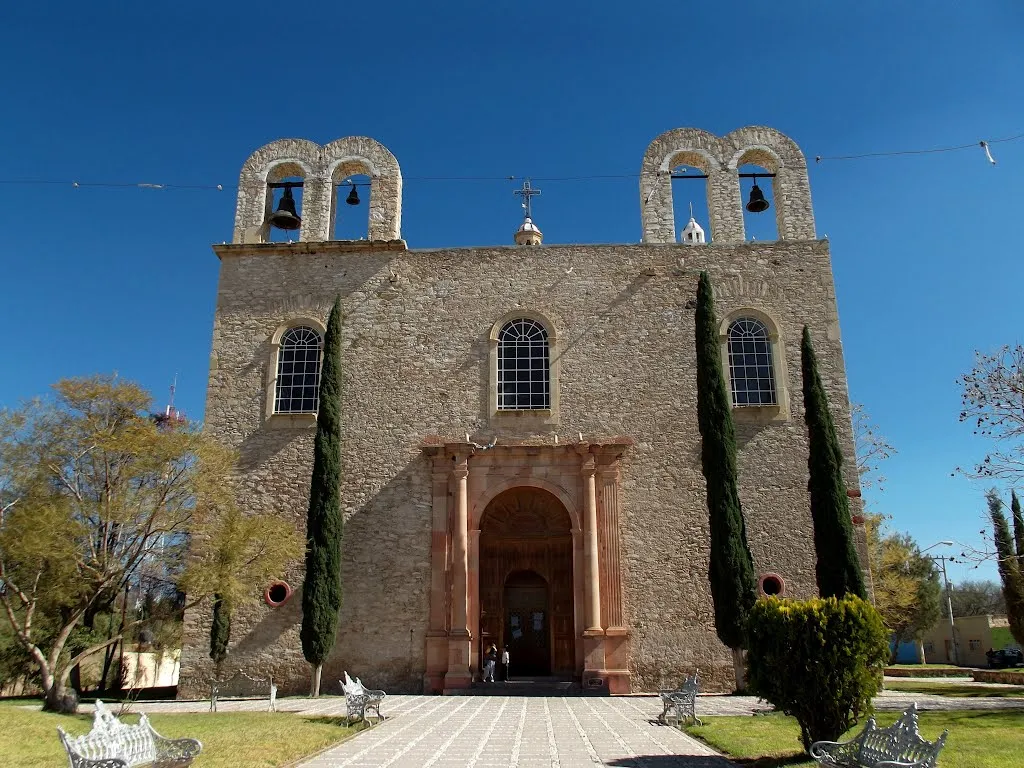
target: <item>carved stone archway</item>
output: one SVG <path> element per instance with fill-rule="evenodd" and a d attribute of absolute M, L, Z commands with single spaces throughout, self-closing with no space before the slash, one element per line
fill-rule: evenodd
<path fill-rule="evenodd" d="M 425 691 L 436 692 L 468 687 L 479 674 L 482 632 L 493 633 L 494 642 L 503 635 L 502 626 L 489 624 L 487 603 L 493 604 L 496 573 L 484 578 L 483 568 L 513 568 L 537 572 L 552 588 L 552 626 L 558 613 L 558 638 L 552 637 L 553 666 L 567 670 L 566 653 L 572 656 L 572 674 L 585 688 L 629 693 L 629 634 L 624 623 L 620 561 L 620 458 L 633 441 L 628 437 L 597 441 L 547 445 L 505 443 L 484 449 L 471 442 L 430 443 L 423 448 L 433 467 L 430 612 L 426 644 Z M 541 545 L 518 546 L 521 554 L 489 555 L 490 511 L 506 509 L 492 518 L 496 522 L 506 516 L 512 499 L 516 514 L 530 519 L 526 527 L 540 534 L 537 538 L 558 540 L 559 553 L 541 556 Z M 571 546 L 571 579 L 566 576 L 565 546 Z M 566 588 L 571 582 L 571 606 Z"/>
<path fill-rule="evenodd" d="M 518 674 L 545 675 L 572 678 L 578 674 L 575 650 L 573 543 L 570 517 L 561 502 L 548 491 L 528 486 L 521 486 L 502 492 L 488 504 L 482 516 L 479 543 L 479 646 L 485 648 L 493 641 L 500 648 L 509 647 L 511 656 L 517 659 Z"/>

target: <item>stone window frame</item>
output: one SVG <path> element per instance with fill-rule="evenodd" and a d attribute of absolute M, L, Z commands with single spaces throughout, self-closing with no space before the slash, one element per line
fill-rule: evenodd
<path fill-rule="evenodd" d="M 730 394 L 734 401 L 734 407 L 746 407 L 762 405 L 777 405 L 778 395 L 774 372 L 774 347 L 766 324 L 758 318 L 748 315 L 742 315 L 732 320 L 727 329 L 727 355 L 723 360 L 729 371 L 730 377 L 740 369 L 743 384 L 737 379 L 731 379 Z M 755 371 L 753 376 L 745 357 L 747 353 L 744 348 L 734 349 L 732 343 L 735 339 L 740 346 L 749 341 L 754 345 L 755 363 L 753 367 Z M 762 378 L 756 371 L 762 367 L 756 361 L 758 355 L 763 355 L 767 353 L 767 376 Z M 737 396 L 741 393 L 745 394 L 748 400 L 751 395 L 755 396 L 756 402 L 735 403 Z M 734 365 L 734 357 L 740 358 L 740 365 Z M 762 402 L 766 397 L 771 402 Z M 736 334 L 737 326 L 741 326 Z"/>
<path fill-rule="evenodd" d="M 557 425 L 559 421 L 560 393 L 560 354 L 559 339 L 555 323 L 542 313 L 531 309 L 518 309 L 504 314 L 492 325 L 488 336 L 489 356 L 489 373 L 488 412 L 492 424 L 513 425 L 528 429 L 542 426 Z M 549 409 L 498 409 L 498 357 L 499 335 L 503 327 L 509 322 L 518 319 L 528 319 L 542 326 L 547 334 L 548 344 L 548 363 Z"/>
<path fill-rule="evenodd" d="M 762 574 L 758 579 L 758 591 L 760 595 L 767 596 L 774 596 L 780 598 L 785 598 L 787 591 L 787 586 L 786 581 L 783 576 L 774 571 L 770 571 Z M 779 591 L 771 593 L 767 592 L 764 587 L 766 581 L 773 580 L 777 582 L 779 586 Z"/>
<path fill-rule="evenodd" d="M 270 582 L 266 587 L 263 594 L 263 599 L 266 605 L 272 608 L 276 608 L 285 604 L 293 595 L 293 588 L 285 581 L 279 579 Z M 279 600 L 273 599 L 272 592 L 277 588 L 282 588 L 284 592 L 283 597 Z"/>
<path fill-rule="evenodd" d="M 317 412 L 301 413 L 279 413 L 275 411 L 278 363 L 282 337 L 291 329 L 300 326 L 308 326 L 317 331 L 323 340 L 326 333 L 326 326 L 318 319 L 306 316 L 293 317 L 278 326 L 271 338 L 267 366 L 265 393 L 265 412 L 267 423 L 275 427 L 287 427 L 292 426 L 303 427 L 316 423 Z M 321 346 L 321 365 L 322 367 L 323 352 Z"/>
<path fill-rule="evenodd" d="M 772 316 L 763 310 L 748 306 L 735 309 L 726 314 L 720 324 L 719 337 L 723 371 L 727 391 L 729 394 L 734 420 L 742 422 L 767 422 L 788 421 L 790 417 L 789 392 L 785 342 L 779 331 L 779 325 Z M 745 317 L 750 317 L 761 321 L 768 331 L 772 354 L 772 368 L 776 392 L 776 403 L 772 405 L 736 405 L 731 403 L 732 384 L 729 364 L 728 333 L 732 323 Z"/>
<path fill-rule="evenodd" d="M 544 324 L 530 318 L 519 317 L 506 322 L 498 334 L 498 361 L 497 380 L 499 388 L 497 410 L 550 410 L 550 346 L 547 330 Z M 509 400 L 515 404 L 508 405 Z M 525 405 L 520 401 L 527 400 Z"/>

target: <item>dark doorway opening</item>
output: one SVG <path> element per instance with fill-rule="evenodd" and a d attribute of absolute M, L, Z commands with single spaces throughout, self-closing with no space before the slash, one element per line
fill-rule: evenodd
<path fill-rule="evenodd" d="M 504 638 L 510 654 L 510 673 L 512 677 L 533 676 L 547 676 L 551 674 L 551 636 L 548 582 L 534 571 L 514 571 L 507 577 L 504 588 L 505 615 L 504 620 Z"/>
<path fill-rule="evenodd" d="M 548 677 L 571 678 L 579 673 L 575 652 L 573 544 L 570 516 L 562 503 L 550 492 L 535 487 L 519 486 L 501 493 L 489 503 L 482 517 L 479 544 L 479 651 L 481 660 L 491 642 L 500 649 L 509 645 L 511 678 Z"/>

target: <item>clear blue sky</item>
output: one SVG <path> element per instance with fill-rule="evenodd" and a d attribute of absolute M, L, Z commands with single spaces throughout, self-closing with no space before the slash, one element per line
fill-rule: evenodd
<path fill-rule="evenodd" d="M 195 3 L 8 3 L 3 12 L 1 178 L 234 185 L 247 154 L 269 140 L 292 135 L 324 142 L 346 135 L 372 135 L 396 153 L 406 177 L 636 174 L 648 141 L 670 127 L 695 126 L 720 134 L 747 124 L 769 124 L 792 136 L 810 157 L 955 145 L 1024 132 L 1024 6 L 1017 0 L 910 2 L 635 2 L 288 3 L 226 1 Z M 973 352 L 1022 339 L 1021 206 L 1024 195 L 1024 140 L 992 146 L 999 165 L 990 167 L 980 150 L 810 165 L 818 232 L 831 240 L 851 390 L 899 451 L 885 469 L 891 481 L 873 504 L 926 545 L 944 538 L 976 542 L 982 523 L 984 487 L 949 473 L 985 450 L 958 421 L 957 376 L 971 367 Z M 146 385 L 162 403 L 173 375 L 179 374 L 178 404 L 194 418 L 202 415 L 218 264 L 209 244 L 231 239 L 234 192 L 0 185 L 0 208 L 6 218 L 1 250 L 4 326 L 9 329 L 0 404 L 12 405 L 65 376 L 115 370 Z M 405 184 L 403 234 L 412 248 L 508 242 L 520 216 L 509 182 L 429 182 L 410 179 Z M 640 235 L 637 181 L 546 182 L 534 210 L 548 242 L 638 242 Z M 990 567 L 953 576 L 995 576 Z"/>

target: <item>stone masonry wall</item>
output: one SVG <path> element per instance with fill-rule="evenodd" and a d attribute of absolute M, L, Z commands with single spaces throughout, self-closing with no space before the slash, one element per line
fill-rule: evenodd
<path fill-rule="evenodd" d="M 337 644 L 324 670 L 324 691 L 335 692 L 342 669 L 393 692 L 422 690 L 430 579 L 431 474 L 420 448 L 427 436 L 455 439 L 550 442 L 627 435 L 637 442 L 624 456 L 621 523 L 625 621 L 631 631 L 633 690 L 664 688 L 698 666 L 709 689 L 732 687 L 731 659 L 715 635 L 708 577 L 708 525 L 699 455 L 694 367 L 694 303 L 698 273 L 707 268 L 716 287 L 718 317 L 749 307 L 766 314 L 778 327 L 788 402 L 780 417 L 739 410 L 737 416 L 742 501 L 757 572 L 782 574 L 789 597 L 816 594 L 799 355 L 800 328 L 810 326 L 843 447 L 848 488 L 857 489 L 849 405 L 827 241 L 793 240 L 686 247 L 672 244 L 514 247 L 405 251 L 402 242 L 223 245 L 207 408 L 207 429 L 239 449 L 243 508 L 278 512 L 304 527 L 312 451 L 313 421 L 267 416 L 266 393 L 274 374 L 271 336 L 282 326 L 302 316 L 325 321 L 335 294 L 343 301 L 343 507 L 346 518 L 343 558 L 344 601 Z M 538 312 L 556 324 L 561 358 L 559 424 L 492 420 L 489 408 L 488 334 L 498 318 L 511 311 Z M 284 692 L 307 692 L 309 676 L 298 638 L 301 596 L 298 591 L 285 606 L 244 610 L 234 617 L 226 671 L 238 666 L 274 674 Z M 180 695 L 198 694 L 208 674 L 209 606 L 187 612 Z M 301 562 L 285 577 L 295 588 L 301 586 Z"/>

